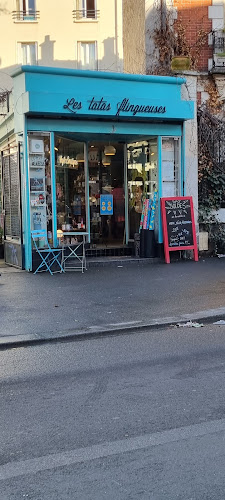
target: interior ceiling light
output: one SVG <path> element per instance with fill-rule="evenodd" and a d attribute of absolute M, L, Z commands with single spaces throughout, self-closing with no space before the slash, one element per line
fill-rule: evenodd
<path fill-rule="evenodd" d="M 113 145 L 107 145 L 109 146 L 105 146 L 104 151 L 104 155 L 108 156 L 112 156 L 116 154 L 116 150 L 115 147 L 111 146 Z"/>
<path fill-rule="evenodd" d="M 152 156 L 156 153 L 153 152 L 151 152 L 151 156 Z"/>
<path fill-rule="evenodd" d="M 102 159 L 102 163 L 104 166 L 108 166 L 111 165 L 111 159 L 104 155 L 103 155 Z"/>
<path fill-rule="evenodd" d="M 81 163 L 81 162 L 84 163 L 84 154 L 82 153 L 78 153 L 76 156 L 76 160 Z"/>

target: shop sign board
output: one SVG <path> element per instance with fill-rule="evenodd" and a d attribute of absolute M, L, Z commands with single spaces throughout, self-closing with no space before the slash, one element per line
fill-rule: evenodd
<path fill-rule="evenodd" d="M 41 92 L 29 90 L 29 112 L 34 113 L 45 114 L 49 113 L 72 116 L 76 117 L 81 116 L 114 118 L 119 121 L 122 118 L 128 118 L 134 120 L 140 120 L 140 118 L 147 120 L 158 117 L 161 121 L 170 118 L 178 120 L 193 118 L 193 102 L 174 99 L 167 93 L 160 95 L 142 96 L 137 93 L 138 97 L 128 96 L 120 93 L 111 95 L 97 94 L 99 95 L 88 94 L 83 95 L 83 90 L 78 88 L 76 95 L 72 90 L 65 93 L 54 93 L 50 88 L 48 92 Z"/>
<path fill-rule="evenodd" d="M 185 79 L 178 77 L 164 77 L 153 75 L 138 75 L 118 74 L 84 71 L 61 68 L 51 68 L 31 66 L 27 66 L 14 71 L 14 87 L 16 95 L 23 95 L 20 113 L 15 109 L 15 132 L 22 130 L 23 113 L 30 114 L 29 121 L 35 120 L 32 114 L 45 115 L 49 119 L 51 113 L 55 117 L 63 116 L 96 118 L 101 117 L 118 120 L 138 121 L 142 120 L 147 121 L 157 118 L 161 123 L 166 119 L 181 120 L 192 119 L 194 115 L 194 102 L 183 100 L 181 96 L 181 85 L 185 83 Z M 35 152 L 41 152 L 42 145 L 37 143 L 34 147 Z M 21 73 L 26 75 L 22 82 L 20 77 Z M 103 129 L 98 123 L 98 131 Z"/>
<path fill-rule="evenodd" d="M 113 195 L 109 194 L 107 195 L 100 195 L 100 215 L 113 215 Z"/>
<path fill-rule="evenodd" d="M 194 256 L 194 260 L 198 262 L 198 255 L 193 206 L 193 202 L 192 197 L 169 197 L 167 198 L 161 198 L 161 206 L 163 230 L 164 250 L 166 263 L 170 263 L 170 258 L 169 251 L 186 250 L 193 250 Z"/>
<path fill-rule="evenodd" d="M 116 104 L 116 108 L 114 112 L 115 116 L 119 117 L 123 113 L 130 114 L 135 116 L 141 113 L 148 114 L 162 114 L 166 113 L 166 106 L 161 103 L 154 103 L 154 99 L 152 102 L 145 102 L 139 103 L 135 102 L 131 102 L 129 98 L 125 97 L 121 101 Z M 100 111 L 109 112 L 112 108 L 112 103 L 103 97 L 97 98 L 94 95 L 91 99 L 87 99 L 86 106 L 89 112 L 93 112 Z M 74 97 L 68 97 L 65 103 L 62 107 L 75 114 L 83 108 L 84 104 L 82 101 Z"/>

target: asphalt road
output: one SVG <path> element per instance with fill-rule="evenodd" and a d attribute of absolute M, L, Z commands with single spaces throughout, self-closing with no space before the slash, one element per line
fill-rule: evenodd
<path fill-rule="evenodd" d="M 13 349 L 0 352 L 1 377 L 0 382 L 0 500 L 18 500 L 26 498 L 30 500 L 176 500 L 224 500 L 225 480 L 225 326 L 218 327 L 209 325 L 202 328 L 176 328 L 82 341 Z"/>

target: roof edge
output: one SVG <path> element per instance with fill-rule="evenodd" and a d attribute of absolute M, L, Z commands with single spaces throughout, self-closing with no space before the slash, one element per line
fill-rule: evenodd
<path fill-rule="evenodd" d="M 120 73 L 99 71 L 95 71 L 81 70 L 65 68 L 57 68 L 53 67 L 41 66 L 23 65 L 25 66 L 20 66 L 13 71 L 10 76 L 15 77 L 23 73 L 47 74 L 52 75 L 72 76 L 89 78 L 121 80 L 129 81 L 133 81 L 153 83 L 165 83 L 179 85 L 186 83 L 186 79 L 184 78 L 172 76 L 145 75 L 137 74 Z"/>

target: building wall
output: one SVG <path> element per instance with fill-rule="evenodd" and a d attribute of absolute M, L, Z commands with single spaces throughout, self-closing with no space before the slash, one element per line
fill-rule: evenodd
<path fill-rule="evenodd" d="M 155 29 L 159 28 L 160 15 L 159 14 L 159 3 L 155 2 L 155 0 L 145 0 L 145 16 L 146 20 L 145 31 L 146 42 L 145 40 L 146 54 L 146 74 L 155 74 L 155 66 L 157 66 L 158 60 L 158 56 L 159 56 L 157 48 L 156 48 L 154 39 Z"/>
<path fill-rule="evenodd" d="M 123 0 L 123 41 L 124 63 L 124 72 L 145 74 L 146 70 L 146 62 L 145 39 L 145 0 Z"/>
<path fill-rule="evenodd" d="M 220 3 L 220 9 L 215 10 L 217 0 L 163 0 L 160 2 L 157 0 L 146 0 L 145 4 L 146 8 L 146 44 L 147 66 L 147 72 L 151 72 L 152 68 L 157 64 L 158 53 L 155 46 L 154 40 L 155 30 L 165 26 L 165 17 L 169 22 L 170 26 L 175 28 L 181 25 L 184 29 L 183 41 L 190 47 L 192 53 L 195 57 L 196 51 L 199 52 L 198 62 L 195 69 L 199 71 L 207 71 L 210 63 L 212 67 L 212 37 L 209 36 L 211 32 L 221 26 L 223 14 L 223 0 Z M 198 50 L 200 40 L 203 34 L 204 42 Z M 216 16 L 221 16 L 219 20 Z"/>
<path fill-rule="evenodd" d="M 200 32 L 206 33 L 206 37 L 205 42 L 200 51 L 200 55 L 196 69 L 200 71 L 208 71 L 208 59 L 212 57 L 212 47 L 208 45 L 208 35 L 212 30 L 212 21 L 209 17 L 209 11 L 208 7 L 212 5 L 212 0 L 174 0 L 174 6 L 177 10 L 177 23 L 181 23 L 185 28 L 185 38 L 188 44 L 192 49 L 194 53 L 196 47 L 196 43 L 198 43 Z"/>
<path fill-rule="evenodd" d="M 186 83 L 182 87 L 182 99 L 189 100 L 191 99 L 194 103 L 194 116 L 192 120 L 187 120 L 184 125 L 185 145 L 185 195 L 193 197 L 194 210 L 195 214 L 195 221 L 198 222 L 198 145 L 197 122 L 197 82 L 198 74 L 194 72 L 188 72 L 185 74 L 182 73 L 186 80 Z"/>
<path fill-rule="evenodd" d="M 37 42 L 37 50 L 38 64 L 44 66 L 50 66 L 72 68 L 78 68 L 77 60 L 78 56 L 77 45 L 79 41 L 97 41 L 98 70 L 119 72 L 123 71 L 122 15 L 122 0 L 98 0 L 96 5 L 99 15 L 97 20 L 85 19 L 74 21 L 72 12 L 76 7 L 76 0 L 68 0 L 62 3 L 57 0 L 36 0 L 36 8 L 40 13 L 40 18 L 36 21 L 14 21 L 12 13 L 16 8 L 16 0 L 7 0 L 7 9 L 0 13 L 0 44 L 2 49 L 0 59 L 1 87 L 12 88 L 12 81 L 8 74 L 16 65 L 22 63 L 18 58 L 18 42 Z"/>

